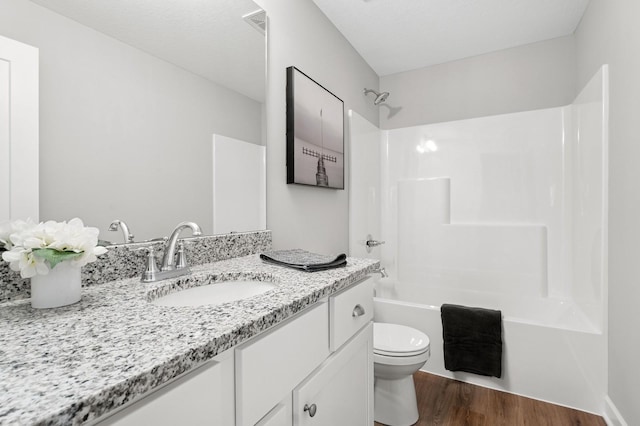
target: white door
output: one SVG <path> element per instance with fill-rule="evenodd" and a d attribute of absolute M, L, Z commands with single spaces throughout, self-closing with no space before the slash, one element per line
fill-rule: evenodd
<path fill-rule="evenodd" d="M 0 221 L 30 218 L 38 222 L 39 203 L 38 178 L 39 162 L 38 158 L 39 126 L 39 112 L 38 49 L 28 45 L 0 36 Z"/>

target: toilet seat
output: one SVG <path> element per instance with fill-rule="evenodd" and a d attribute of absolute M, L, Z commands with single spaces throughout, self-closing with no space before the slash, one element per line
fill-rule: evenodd
<path fill-rule="evenodd" d="M 422 354 L 428 351 L 430 343 L 428 336 L 420 331 L 413 328 L 398 324 L 378 323 L 373 323 L 374 344 L 374 354 L 382 355 L 392 357 L 409 357 Z"/>
<path fill-rule="evenodd" d="M 374 354 L 386 356 L 391 357 L 409 357 L 422 354 L 427 350 L 425 348 L 425 350 L 409 352 L 401 352 L 385 351 L 374 349 Z"/>

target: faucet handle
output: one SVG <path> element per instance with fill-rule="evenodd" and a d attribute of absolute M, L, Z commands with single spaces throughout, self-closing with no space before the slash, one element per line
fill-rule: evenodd
<path fill-rule="evenodd" d="M 186 256 L 184 248 L 184 242 L 183 240 L 179 240 L 178 245 L 177 258 L 176 265 L 176 269 L 186 268 L 188 266 L 187 263 Z"/>
<path fill-rule="evenodd" d="M 159 270 L 156 263 L 155 256 L 155 250 L 152 246 L 137 249 L 134 251 L 146 251 L 147 253 L 145 270 L 143 272 L 141 282 L 149 282 L 154 281 L 157 274 Z"/>

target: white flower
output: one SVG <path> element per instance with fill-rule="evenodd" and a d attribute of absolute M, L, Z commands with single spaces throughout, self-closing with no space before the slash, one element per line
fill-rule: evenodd
<path fill-rule="evenodd" d="M 10 250 L 13 245 L 10 238 L 11 234 L 17 233 L 34 227 L 35 223 L 30 219 L 24 220 L 7 221 L 0 223 L 0 247 L 3 246 L 6 250 Z"/>
<path fill-rule="evenodd" d="M 81 267 L 96 260 L 96 256 L 107 252 L 106 248 L 97 246 L 99 229 L 91 227 L 85 227 L 82 221 L 78 217 L 66 222 L 49 221 L 37 224 L 27 221 L 16 221 L 0 226 L 0 237 L 8 251 L 2 253 L 2 259 L 10 263 L 11 270 L 20 271 L 22 278 L 28 278 L 38 274 L 44 275 L 60 261 L 69 261 L 74 267 Z"/>
<path fill-rule="evenodd" d="M 2 259 L 10 263 L 10 268 L 15 271 L 20 271 L 22 278 L 30 278 L 36 275 L 47 275 L 49 272 L 49 267 L 45 264 L 45 259 L 34 256 L 33 252 L 30 250 L 14 247 L 11 251 L 2 252 Z"/>

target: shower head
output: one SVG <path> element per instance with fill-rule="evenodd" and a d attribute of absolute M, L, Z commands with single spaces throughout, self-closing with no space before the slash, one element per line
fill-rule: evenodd
<path fill-rule="evenodd" d="M 384 102 L 385 102 L 389 95 L 389 92 L 383 92 L 381 93 L 376 91 L 376 90 L 364 88 L 364 94 L 367 95 L 368 93 L 372 93 L 376 95 L 376 97 L 374 101 L 374 105 L 378 105 Z"/>

